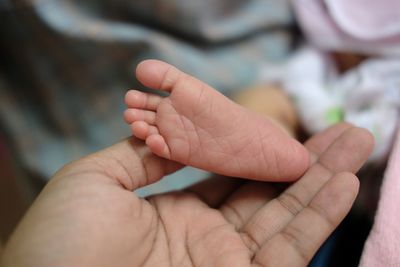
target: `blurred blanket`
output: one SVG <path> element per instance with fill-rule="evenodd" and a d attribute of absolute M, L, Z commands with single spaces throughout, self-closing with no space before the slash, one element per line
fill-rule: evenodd
<path fill-rule="evenodd" d="M 257 82 L 258 73 L 263 63 L 278 61 L 284 58 L 290 49 L 291 41 L 290 27 L 292 20 L 288 2 L 280 0 L 208 0 L 204 1 L 186 0 L 138 0 L 132 1 L 118 0 L 112 1 L 44 0 L 18 1 L 0 0 L 0 68 L 0 121 L 3 128 L 12 139 L 25 167 L 47 179 L 59 168 L 66 163 L 88 153 L 99 149 L 130 135 L 129 129 L 122 120 L 123 96 L 127 89 L 138 86 L 133 76 L 135 65 L 143 58 L 157 58 L 168 62 L 207 82 L 225 93 Z"/>

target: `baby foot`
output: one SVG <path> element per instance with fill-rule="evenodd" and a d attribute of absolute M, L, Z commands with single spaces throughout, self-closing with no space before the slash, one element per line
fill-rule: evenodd
<path fill-rule="evenodd" d="M 134 135 L 145 141 L 152 152 L 158 156 L 219 174 L 265 181 L 291 181 L 299 178 L 309 165 L 309 154 L 301 144 L 289 136 L 278 126 L 263 116 L 245 109 L 232 101 L 211 87 L 168 64 L 157 60 L 148 60 L 139 64 L 136 71 L 137 79 L 146 87 L 170 93 L 167 97 L 131 90 L 126 94 L 125 101 L 128 108 L 124 114 L 126 122 L 130 124 Z"/>

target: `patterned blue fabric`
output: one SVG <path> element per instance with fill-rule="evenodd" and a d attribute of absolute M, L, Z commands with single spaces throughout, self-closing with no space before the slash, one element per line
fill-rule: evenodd
<path fill-rule="evenodd" d="M 287 2 L 280 0 L 138 0 L 132 1 L 116 0 L 112 1 L 44 0 L 18 1 L 0 0 L 1 65 L 0 80 L 0 118 L 2 126 L 13 140 L 19 156 L 26 167 L 46 178 L 51 176 L 57 169 L 67 162 L 111 144 L 130 135 L 129 127 L 125 125 L 122 119 L 124 93 L 127 89 L 138 86 L 133 76 L 135 65 L 144 58 L 156 58 L 166 61 L 207 82 L 225 94 L 258 82 L 258 72 L 265 63 L 282 59 L 290 52 L 291 42 L 290 27 L 293 20 Z"/>

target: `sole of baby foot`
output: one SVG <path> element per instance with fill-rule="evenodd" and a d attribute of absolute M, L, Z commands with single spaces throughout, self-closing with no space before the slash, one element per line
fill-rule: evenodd
<path fill-rule="evenodd" d="M 246 109 L 235 103 L 208 85 L 180 71 L 174 67 L 164 62 L 153 60 L 147 60 L 138 65 L 136 72 L 137 79 L 147 87 L 169 93 L 167 97 L 131 90 L 126 94 L 125 101 L 128 108 L 124 114 L 126 122 L 130 124 L 134 135 L 145 141 L 148 146 L 154 154 L 184 164 L 225 175 L 265 181 L 292 181 L 300 177 L 309 165 L 309 155 L 304 146 L 288 135 L 279 127 L 266 117 Z"/>

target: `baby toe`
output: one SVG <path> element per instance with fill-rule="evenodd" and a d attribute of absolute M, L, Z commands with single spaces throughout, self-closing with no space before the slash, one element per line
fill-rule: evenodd
<path fill-rule="evenodd" d="M 168 159 L 170 159 L 170 151 L 167 145 L 165 140 L 162 136 L 158 134 L 153 134 L 155 135 L 150 135 L 146 140 L 146 144 L 150 149 L 153 153 L 161 157 Z"/>
<path fill-rule="evenodd" d="M 131 124 L 131 128 L 134 136 L 140 139 L 144 140 L 151 135 L 158 134 L 159 134 L 158 128 L 156 126 L 150 125 L 146 122 L 142 121 L 136 121 Z"/>
<path fill-rule="evenodd" d="M 150 125 L 143 121 L 136 121 L 131 124 L 131 128 L 134 136 L 140 139 L 145 140 L 148 135 L 149 127 Z"/>
<path fill-rule="evenodd" d="M 156 117 L 156 113 L 152 111 L 138 109 L 132 108 L 128 108 L 130 109 L 125 110 L 124 114 L 124 118 L 126 122 L 130 124 L 136 121 L 143 121 L 151 125 L 154 125 L 155 123 Z"/>
<path fill-rule="evenodd" d="M 130 90 L 126 93 L 125 98 L 125 104 L 126 104 L 128 108 L 132 108 L 143 109 L 154 111 L 156 110 L 160 102 L 162 101 L 163 97 L 154 94 L 146 93 L 136 90 Z"/>

